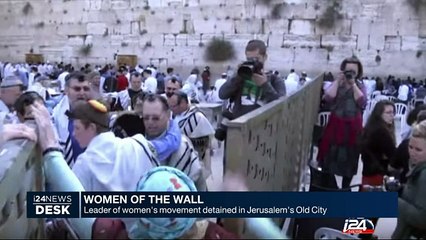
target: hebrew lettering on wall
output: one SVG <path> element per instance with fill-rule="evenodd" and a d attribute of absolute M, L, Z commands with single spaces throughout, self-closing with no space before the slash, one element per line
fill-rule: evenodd
<path fill-rule="evenodd" d="M 248 184 L 250 189 L 256 191 L 294 191 L 298 189 L 302 173 L 304 170 L 308 161 L 313 127 L 315 119 L 313 115 L 312 111 L 316 112 L 318 108 L 318 99 L 320 88 L 320 79 L 307 86 L 297 93 L 281 101 L 273 106 L 271 111 L 258 111 L 258 114 L 248 117 L 244 123 L 239 122 L 240 126 L 236 127 L 234 125 L 229 128 L 235 128 L 229 132 L 227 147 L 227 158 L 230 161 L 238 161 L 238 163 L 232 165 L 246 174 Z M 242 148 L 237 150 L 235 147 Z"/>

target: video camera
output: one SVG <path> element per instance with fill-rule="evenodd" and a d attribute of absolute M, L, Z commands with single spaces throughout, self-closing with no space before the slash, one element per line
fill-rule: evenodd
<path fill-rule="evenodd" d="M 344 70 L 344 75 L 346 79 L 347 80 L 351 80 L 355 78 L 356 76 L 356 72 L 353 70 L 346 70 L 345 72 Z"/>
<path fill-rule="evenodd" d="M 264 64 L 256 59 L 249 59 L 249 60 L 242 63 L 239 67 L 237 72 L 238 76 L 239 76 L 244 79 L 249 79 L 251 78 L 253 74 L 262 74 L 263 65 Z"/>

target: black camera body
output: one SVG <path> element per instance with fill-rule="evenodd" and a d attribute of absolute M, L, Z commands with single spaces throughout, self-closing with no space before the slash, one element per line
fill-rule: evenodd
<path fill-rule="evenodd" d="M 263 63 L 257 60 L 258 59 L 252 59 L 254 60 L 249 60 L 242 63 L 239 67 L 237 72 L 238 76 L 242 77 L 244 79 L 251 78 L 253 74 L 262 74 L 263 67 Z"/>
<path fill-rule="evenodd" d="M 344 70 L 344 75 L 346 79 L 346 80 L 350 80 L 355 79 L 356 75 L 356 72 L 353 70 L 346 70 L 345 72 Z"/>

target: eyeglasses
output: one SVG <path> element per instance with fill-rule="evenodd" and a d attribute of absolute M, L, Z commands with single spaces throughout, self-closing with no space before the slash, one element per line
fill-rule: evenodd
<path fill-rule="evenodd" d="M 160 121 L 161 117 L 162 116 L 154 116 L 156 115 L 152 116 L 148 115 L 143 115 L 142 117 L 144 122 L 145 121 L 151 121 L 156 122 Z"/>
<path fill-rule="evenodd" d="M 86 86 L 82 87 L 78 86 L 75 86 L 70 88 L 77 92 L 79 92 L 83 90 L 83 91 L 88 92 L 90 91 L 90 87 Z"/>

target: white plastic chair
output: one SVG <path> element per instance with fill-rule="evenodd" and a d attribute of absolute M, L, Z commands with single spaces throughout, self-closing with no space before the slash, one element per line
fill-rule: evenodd
<path fill-rule="evenodd" d="M 389 97 L 385 95 L 377 95 L 374 99 L 376 102 L 384 100 L 389 100 Z"/>
<path fill-rule="evenodd" d="M 380 91 L 374 91 L 371 95 L 370 99 L 374 99 L 378 96 L 382 95 Z"/>
<path fill-rule="evenodd" d="M 328 126 L 327 125 L 329 120 L 330 114 L 330 112 L 320 112 L 318 115 L 318 119 L 316 125 L 322 127 Z"/>
<path fill-rule="evenodd" d="M 396 117 L 400 117 L 402 118 L 408 114 L 408 106 L 406 104 L 400 103 L 395 103 L 395 115 Z"/>
<path fill-rule="evenodd" d="M 392 96 L 388 96 L 388 100 L 394 102 L 396 101 L 396 97 Z"/>
<path fill-rule="evenodd" d="M 335 229 L 323 227 L 316 230 L 314 235 L 314 239 L 360 239 L 356 236 L 352 235 L 343 233 L 340 229 L 340 231 Z"/>

